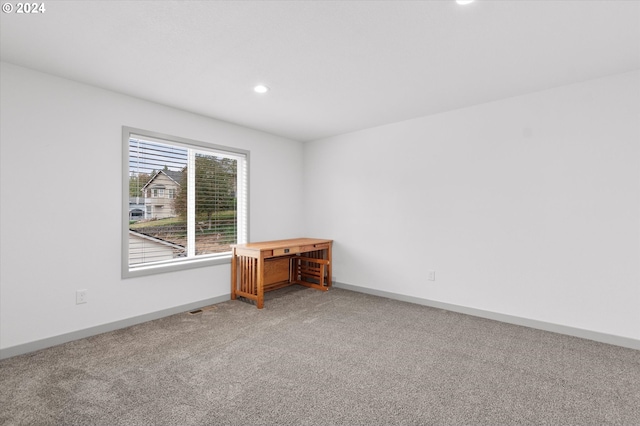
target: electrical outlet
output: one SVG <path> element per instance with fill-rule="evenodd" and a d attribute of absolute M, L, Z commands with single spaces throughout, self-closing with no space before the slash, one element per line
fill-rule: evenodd
<path fill-rule="evenodd" d="M 82 304 L 87 303 L 87 291 L 86 289 L 76 290 L 76 304 Z"/>
<path fill-rule="evenodd" d="M 428 270 L 428 280 L 433 281 L 435 281 L 435 270 Z"/>

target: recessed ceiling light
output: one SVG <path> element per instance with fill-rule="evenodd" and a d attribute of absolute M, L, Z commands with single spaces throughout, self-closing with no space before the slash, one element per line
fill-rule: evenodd
<path fill-rule="evenodd" d="M 476 0 L 456 0 L 456 3 L 460 5 L 466 5 L 474 2 Z"/>
<path fill-rule="evenodd" d="M 258 93 L 265 93 L 269 91 L 269 87 L 268 87 L 264 85 L 257 85 L 254 87 L 254 91 Z"/>

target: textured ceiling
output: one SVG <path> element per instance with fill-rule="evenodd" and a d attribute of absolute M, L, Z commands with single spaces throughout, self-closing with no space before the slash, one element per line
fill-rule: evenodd
<path fill-rule="evenodd" d="M 500 99 L 640 68 L 640 1 L 504 1 L 479 0 L 463 8 L 452 0 L 432 1 L 45 1 L 45 14 L 1 14 L 0 50 L 1 60 L 301 141 L 307 141 Z M 269 94 L 259 95 L 251 90 L 257 82 L 271 87 Z"/>

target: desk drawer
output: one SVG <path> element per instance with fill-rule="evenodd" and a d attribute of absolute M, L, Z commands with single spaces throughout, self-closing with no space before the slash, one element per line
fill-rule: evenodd
<path fill-rule="evenodd" d="M 303 246 L 291 246 L 293 247 L 274 249 L 273 252 L 273 256 L 281 256 L 291 254 L 295 254 L 307 252 L 317 250 L 313 245 L 307 245 Z"/>

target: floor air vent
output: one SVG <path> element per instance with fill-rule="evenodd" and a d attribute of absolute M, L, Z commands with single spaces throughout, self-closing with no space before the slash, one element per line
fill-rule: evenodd
<path fill-rule="evenodd" d="M 186 312 L 190 315 L 195 315 L 203 313 L 203 312 L 212 310 L 216 309 L 215 305 L 209 305 L 211 306 L 206 306 L 192 311 Z"/>

